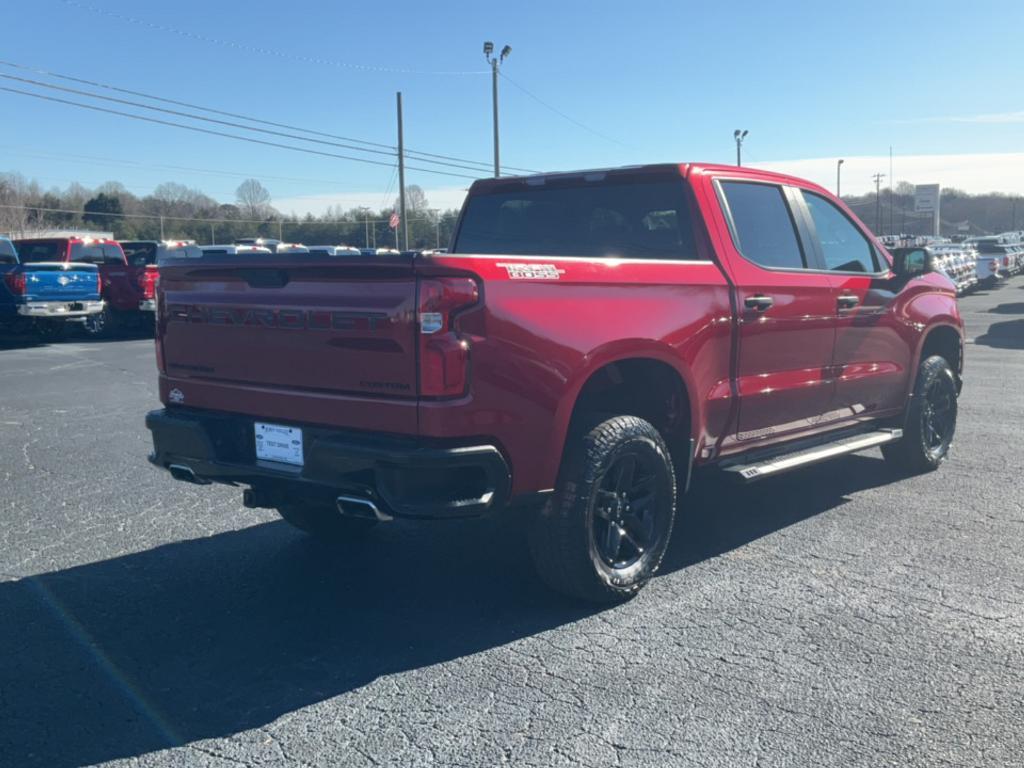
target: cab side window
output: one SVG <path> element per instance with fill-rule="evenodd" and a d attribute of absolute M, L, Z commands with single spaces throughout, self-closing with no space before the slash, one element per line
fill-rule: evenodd
<path fill-rule="evenodd" d="M 775 269 L 806 269 L 806 259 L 798 238 L 795 223 L 781 187 L 777 185 L 745 182 L 723 181 L 720 186 L 728 206 L 735 246 L 746 259 L 762 266 Z"/>
<path fill-rule="evenodd" d="M 826 269 L 833 271 L 850 272 L 875 273 L 879 271 L 878 257 L 874 246 L 842 211 L 830 201 L 819 195 L 805 190 L 801 190 L 805 202 L 810 213 L 821 249 Z"/>

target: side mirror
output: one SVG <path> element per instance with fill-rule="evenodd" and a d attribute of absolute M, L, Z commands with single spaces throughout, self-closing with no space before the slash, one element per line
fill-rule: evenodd
<path fill-rule="evenodd" d="M 894 255 L 893 272 L 897 275 L 908 278 L 924 274 L 933 271 L 932 259 L 925 249 L 911 249 L 913 250 L 897 251 Z"/>

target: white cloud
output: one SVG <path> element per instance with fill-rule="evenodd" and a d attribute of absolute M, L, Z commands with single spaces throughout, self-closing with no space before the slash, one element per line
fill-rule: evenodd
<path fill-rule="evenodd" d="M 954 187 L 976 194 L 996 191 L 1007 193 L 1024 194 L 1024 153 L 991 153 L 987 154 L 895 155 L 893 164 L 895 180 L 919 184 L 938 183 L 945 187 Z M 846 156 L 842 168 L 842 194 L 862 194 L 874 190 L 874 183 L 871 178 L 875 173 L 887 174 L 882 184 L 883 188 L 889 185 L 889 155 L 874 156 Z M 750 163 L 753 167 L 790 174 L 813 181 L 835 192 L 837 157 Z"/>
<path fill-rule="evenodd" d="M 273 204 L 278 210 L 289 213 L 293 212 L 301 216 L 306 214 L 321 215 L 331 206 L 340 206 L 344 209 L 366 206 L 375 212 L 390 207 L 398 193 L 391 193 L 385 198 L 380 190 L 371 192 L 345 192 L 311 195 L 304 195 L 274 199 Z M 468 188 L 448 188 L 424 189 L 430 207 L 445 210 L 452 208 L 459 209 L 467 192 Z"/>

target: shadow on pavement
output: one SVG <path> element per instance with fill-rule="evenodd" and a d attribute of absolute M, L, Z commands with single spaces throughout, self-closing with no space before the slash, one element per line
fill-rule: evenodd
<path fill-rule="evenodd" d="M 999 314 L 1024 314 L 1024 302 L 1018 302 L 1014 303 L 1007 303 L 1001 304 L 989 310 L 989 312 Z"/>
<path fill-rule="evenodd" d="M 397 525 L 380 531 L 360 549 L 324 550 L 278 522 L 167 545 L 95 563 L 0 584 L 0 764 L 15 766 L 78 766 L 130 756 L 266 725 L 282 715 L 365 686 L 380 676 L 425 667 L 491 649 L 586 617 L 602 608 L 576 604 L 549 593 L 534 576 L 517 520 Z M 841 505 L 850 493 L 896 480 L 879 458 L 853 457 L 748 487 L 726 486 L 722 481 L 701 480 L 687 499 L 664 570 L 669 572 L 717 555 Z"/>
<path fill-rule="evenodd" d="M 1000 349 L 1024 349 L 1024 319 L 1015 319 L 991 324 L 985 333 L 975 339 L 974 343 Z"/>

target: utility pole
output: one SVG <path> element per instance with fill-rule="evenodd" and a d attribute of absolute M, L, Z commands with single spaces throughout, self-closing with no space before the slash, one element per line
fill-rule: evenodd
<path fill-rule="evenodd" d="M 840 159 L 837 161 L 836 180 L 836 196 L 841 198 L 841 168 L 844 163 L 844 159 Z"/>
<path fill-rule="evenodd" d="M 369 249 L 370 245 L 369 218 L 369 208 L 361 205 L 360 209 L 364 216 L 364 247 Z"/>
<path fill-rule="evenodd" d="M 1016 215 L 1017 199 L 1016 195 L 1011 197 L 1012 209 L 1012 216 L 1011 231 L 1016 230 Z"/>
<path fill-rule="evenodd" d="M 889 153 L 889 177 L 890 181 L 889 190 L 889 205 L 890 209 L 889 214 L 889 234 L 894 234 L 894 190 L 895 180 L 893 168 L 893 148 L 890 144 Z"/>
<path fill-rule="evenodd" d="M 440 209 L 434 209 L 435 227 L 435 242 L 436 240 L 435 248 L 440 249 Z"/>
<path fill-rule="evenodd" d="M 741 157 L 741 150 L 742 144 L 749 132 L 748 130 L 744 130 L 736 129 L 734 132 L 734 137 L 736 144 L 736 159 L 737 157 L 736 166 L 742 166 Z"/>
<path fill-rule="evenodd" d="M 486 59 L 491 66 L 492 72 L 492 99 L 493 121 L 494 167 L 494 178 L 500 177 L 499 124 L 498 93 L 498 78 L 500 66 L 511 53 L 510 45 L 505 45 L 498 56 L 492 56 L 494 49 L 494 44 L 490 41 L 484 41 L 483 50 Z"/>
<path fill-rule="evenodd" d="M 881 217 L 880 194 L 880 184 L 882 179 L 885 178 L 885 174 L 877 173 L 872 177 L 876 185 L 876 223 L 875 234 L 877 235 L 881 234 Z"/>
<path fill-rule="evenodd" d="M 164 216 L 160 214 L 160 237 L 161 241 L 165 239 L 164 230 Z"/>
<path fill-rule="evenodd" d="M 278 230 L 279 228 L 278 237 L 279 241 L 283 242 L 283 219 L 278 219 Z"/>
<path fill-rule="evenodd" d="M 403 122 L 402 109 L 402 93 L 397 91 L 397 117 L 398 139 L 398 160 L 400 215 L 400 225 L 403 230 L 406 251 L 409 247 L 408 224 L 406 216 L 406 190 L 405 186 Z M 397 245 L 399 232 L 396 226 L 396 249 L 401 250 Z"/>
<path fill-rule="evenodd" d="M 214 223 L 211 222 L 210 227 L 211 235 L 210 244 L 212 245 L 216 243 L 215 236 L 215 227 Z"/>

